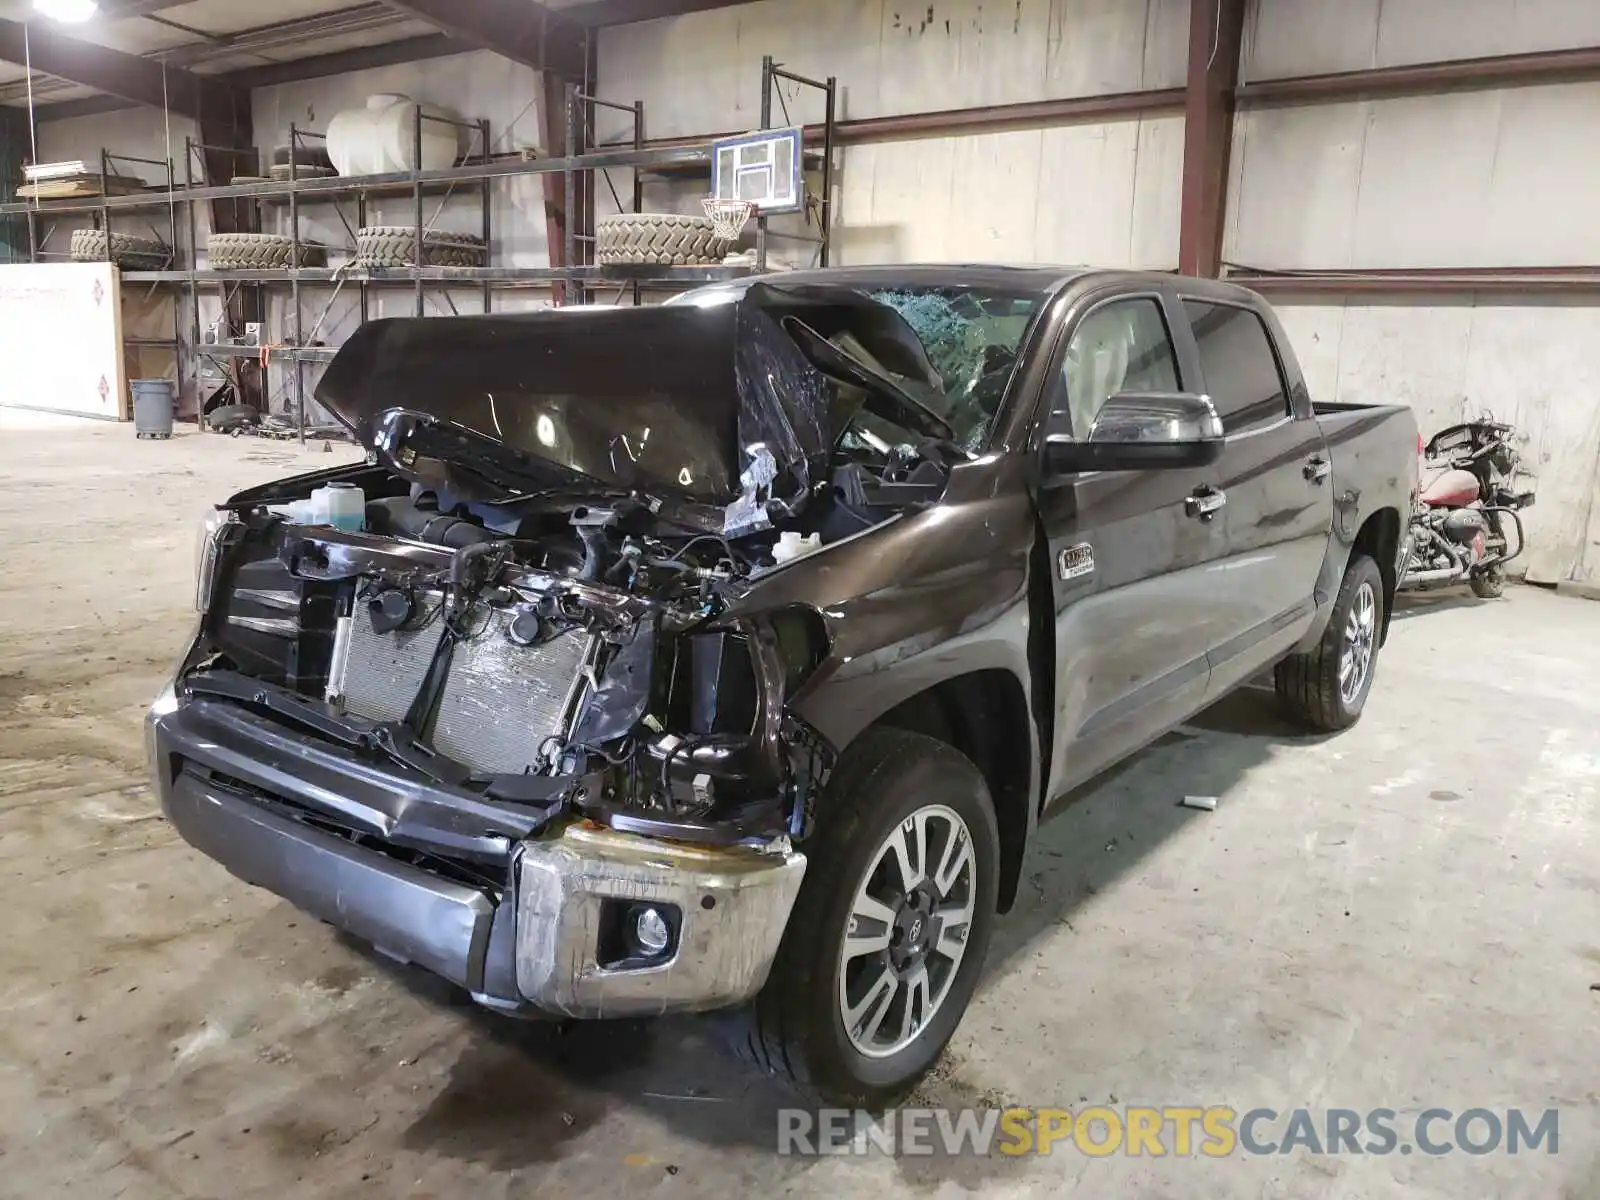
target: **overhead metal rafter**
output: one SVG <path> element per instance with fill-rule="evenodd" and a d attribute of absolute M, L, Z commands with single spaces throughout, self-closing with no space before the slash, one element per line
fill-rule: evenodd
<path fill-rule="evenodd" d="M 181 6 L 189 0 L 99 0 L 99 15 L 104 19 L 117 20 L 142 17 Z"/>
<path fill-rule="evenodd" d="M 634 23 L 739 5 L 752 0 L 589 0 L 561 9 L 561 15 L 571 21 L 594 28 Z"/>
<path fill-rule="evenodd" d="M 142 105 L 163 109 L 198 121 L 221 118 L 233 121 L 240 112 L 249 112 L 249 94 L 217 79 L 210 79 L 158 61 L 73 38 L 44 23 L 28 25 L 0 19 L 0 59 Z"/>
<path fill-rule="evenodd" d="M 587 30 L 533 0 L 384 0 L 391 8 L 428 23 L 453 38 L 539 70 L 546 70 L 571 79 L 583 79 L 587 53 Z"/>
<path fill-rule="evenodd" d="M 322 38 L 383 29 L 404 23 L 405 18 L 387 6 L 374 1 L 349 8 L 236 31 L 226 34 L 205 34 L 194 42 L 148 53 L 140 57 L 174 66 L 199 66 L 219 58 L 278 50 Z M 25 83 L 0 85 L 0 101 L 12 101 L 27 96 L 28 89 Z M 35 80 L 32 94 L 41 97 L 65 86 L 54 81 Z M 251 86 L 241 82 L 238 86 Z"/>

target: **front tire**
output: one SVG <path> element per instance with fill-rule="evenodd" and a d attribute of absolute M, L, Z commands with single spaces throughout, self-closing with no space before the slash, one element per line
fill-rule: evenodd
<path fill-rule="evenodd" d="M 1349 562 L 1325 632 L 1316 646 L 1283 659 L 1275 669 L 1275 689 L 1286 711 L 1292 718 L 1318 732 L 1334 732 L 1353 725 L 1363 710 L 1375 670 L 1383 622 L 1384 588 L 1377 564 L 1365 554 L 1354 554 Z"/>
<path fill-rule="evenodd" d="M 1503 568 L 1496 566 L 1472 576 L 1469 581 L 1469 585 L 1474 595 L 1483 599 L 1499 598 L 1503 595 L 1505 584 L 1505 577 Z"/>
<path fill-rule="evenodd" d="M 853 1105 L 885 1104 L 911 1087 L 933 1065 L 964 1014 L 979 979 L 996 909 L 1000 844 L 994 810 L 984 778 L 970 760 L 946 744 L 920 734 L 886 728 L 864 733 L 842 758 L 819 807 L 817 831 L 803 844 L 809 866 L 768 981 L 754 1003 L 735 1017 L 734 1046 L 743 1058 L 828 1100 Z"/>

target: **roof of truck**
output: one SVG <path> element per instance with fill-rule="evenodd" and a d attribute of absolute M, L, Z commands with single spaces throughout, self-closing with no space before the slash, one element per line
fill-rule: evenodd
<path fill-rule="evenodd" d="M 673 297 L 667 304 L 717 303 L 740 296 L 752 283 L 759 282 L 781 287 L 787 284 L 832 285 L 871 289 L 955 287 L 1033 295 L 1039 297 L 1055 295 L 1076 282 L 1092 276 L 1102 281 L 1140 287 L 1179 285 L 1184 294 L 1235 303 L 1260 302 L 1260 298 L 1242 286 L 1223 280 L 1181 276 L 1173 272 L 1079 266 L 954 263 L 916 263 L 849 266 L 774 272 L 700 286 Z"/>
<path fill-rule="evenodd" d="M 676 297 L 674 302 L 703 297 L 737 295 L 755 281 L 773 284 L 824 284 L 886 288 L 955 286 L 1041 294 L 1050 294 L 1088 272 L 1088 268 L 1055 266 L 939 263 L 935 264 L 886 264 L 836 267 L 776 272 L 698 288 Z"/>

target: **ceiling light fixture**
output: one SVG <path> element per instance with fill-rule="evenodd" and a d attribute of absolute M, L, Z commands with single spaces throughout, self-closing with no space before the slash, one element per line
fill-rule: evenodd
<path fill-rule="evenodd" d="M 32 0 L 35 13 L 59 22 L 76 24 L 86 22 L 96 15 L 98 11 L 96 0 Z"/>

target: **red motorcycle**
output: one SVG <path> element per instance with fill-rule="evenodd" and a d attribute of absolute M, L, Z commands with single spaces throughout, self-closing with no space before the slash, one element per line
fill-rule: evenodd
<path fill-rule="evenodd" d="M 1524 540 L 1519 511 L 1534 504 L 1534 492 L 1514 490 L 1521 460 L 1512 426 L 1488 418 L 1447 427 L 1419 449 L 1424 458 L 1418 498 L 1408 527 L 1408 555 L 1398 584 L 1401 590 L 1439 587 L 1464 582 L 1482 599 L 1501 596 L 1505 584 L 1504 565 L 1522 553 Z"/>

